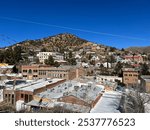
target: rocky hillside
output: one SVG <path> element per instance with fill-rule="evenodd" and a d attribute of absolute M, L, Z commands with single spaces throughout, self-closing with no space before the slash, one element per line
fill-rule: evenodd
<path fill-rule="evenodd" d="M 134 53 L 150 53 L 150 46 L 146 46 L 148 47 L 130 47 L 125 50 L 132 51 Z"/>
<path fill-rule="evenodd" d="M 81 45 L 82 45 L 87 42 L 87 41 L 76 36 L 68 33 L 61 33 L 63 34 L 54 35 L 56 36 L 51 36 L 49 37 L 36 40 L 29 40 L 18 43 L 12 46 L 20 45 L 18 46 L 22 46 L 25 50 L 31 49 L 36 50 L 43 49 L 47 51 L 63 51 L 68 49 L 73 48 L 79 49 Z"/>

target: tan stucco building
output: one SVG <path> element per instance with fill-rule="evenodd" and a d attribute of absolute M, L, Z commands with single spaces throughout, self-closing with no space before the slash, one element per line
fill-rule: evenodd
<path fill-rule="evenodd" d="M 25 65 L 23 66 L 22 67 L 22 74 L 24 79 L 28 79 L 30 80 L 35 79 L 50 78 L 60 78 L 68 80 L 73 80 L 71 79 L 77 78 L 84 75 L 84 71 L 82 67 L 72 66 L 68 66 L 52 67 L 44 65 Z"/>
<path fill-rule="evenodd" d="M 124 84 L 128 87 L 130 86 L 131 87 L 139 85 L 138 84 L 139 72 L 133 68 L 124 68 L 123 71 L 123 80 L 122 80 Z"/>

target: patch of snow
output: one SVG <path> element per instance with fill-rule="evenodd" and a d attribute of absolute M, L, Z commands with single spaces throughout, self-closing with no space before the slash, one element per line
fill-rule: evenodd
<path fill-rule="evenodd" d="M 105 92 L 101 98 L 97 103 L 94 108 L 91 109 L 90 113 L 120 113 L 119 110 L 117 110 L 119 106 L 121 98 L 121 93 L 114 91 L 107 91 L 109 92 Z"/>

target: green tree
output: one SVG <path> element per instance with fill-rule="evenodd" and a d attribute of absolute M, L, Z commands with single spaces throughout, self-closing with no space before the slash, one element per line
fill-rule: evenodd
<path fill-rule="evenodd" d="M 71 65 L 76 65 L 76 63 L 77 65 L 76 60 L 73 56 L 72 51 L 69 51 L 68 57 L 69 56 L 67 59 L 68 63 Z"/>
<path fill-rule="evenodd" d="M 56 61 L 55 60 L 54 65 L 55 67 L 59 67 L 61 65 Z"/>
<path fill-rule="evenodd" d="M 148 59 L 150 62 L 150 54 L 148 54 Z"/>
<path fill-rule="evenodd" d="M 3 51 L 0 51 L 0 62 L 1 64 L 4 60 L 4 55 Z"/>
<path fill-rule="evenodd" d="M 44 46 L 41 50 L 41 52 L 46 52 L 47 50 Z"/>
<path fill-rule="evenodd" d="M 51 56 L 49 56 L 48 59 L 45 60 L 45 64 L 48 65 L 49 65 L 53 66 L 55 62 L 54 63 L 54 58 Z"/>
<path fill-rule="evenodd" d="M 122 74 L 122 70 L 123 66 L 121 62 L 118 62 L 115 67 L 114 69 L 114 73 L 119 76 L 123 75 Z"/>
<path fill-rule="evenodd" d="M 73 51 L 69 51 L 69 59 L 71 59 L 73 57 L 72 52 Z"/>
<path fill-rule="evenodd" d="M 14 46 L 13 52 L 13 56 L 15 63 L 18 63 L 21 59 L 22 61 L 22 55 L 21 57 L 22 49 L 20 46 L 16 46 L 15 48 Z"/>
<path fill-rule="evenodd" d="M 122 47 L 121 51 L 125 51 L 124 47 L 123 49 Z"/>
<path fill-rule="evenodd" d="M 92 56 L 93 55 L 89 54 L 88 60 L 91 60 Z"/>
<path fill-rule="evenodd" d="M 141 74 L 144 75 L 149 75 L 150 74 L 148 65 L 145 63 L 143 65 L 142 63 L 141 70 Z"/>
<path fill-rule="evenodd" d="M 73 58 L 69 59 L 70 66 L 71 65 L 76 65 L 77 63 L 76 64 L 76 59 L 74 58 Z"/>
<path fill-rule="evenodd" d="M 12 73 L 18 73 L 18 69 L 17 69 L 16 65 L 15 65 L 12 70 Z"/>
<path fill-rule="evenodd" d="M 37 58 L 34 59 L 37 65 L 38 64 L 40 63 L 39 58 Z"/>
<path fill-rule="evenodd" d="M 4 57 L 4 62 L 10 64 L 15 64 L 15 61 L 13 52 L 12 48 L 8 48 L 10 49 L 5 50 L 4 55 L 5 59 Z"/>
<path fill-rule="evenodd" d="M 114 47 L 110 47 L 110 52 L 115 52 L 115 50 L 118 50 Z"/>

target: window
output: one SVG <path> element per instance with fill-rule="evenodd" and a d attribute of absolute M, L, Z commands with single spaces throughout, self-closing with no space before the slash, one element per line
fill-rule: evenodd
<path fill-rule="evenodd" d="M 11 94 L 9 94 L 8 96 L 8 100 L 10 103 L 11 98 Z"/>
<path fill-rule="evenodd" d="M 32 72 L 32 70 L 30 68 L 28 72 L 30 75 Z"/>
<path fill-rule="evenodd" d="M 129 74 L 129 76 L 132 76 L 132 74 Z"/>
<path fill-rule="evenodd" d="M 11 104 L 14 105 L 14 99 L 12 99 Z"/>
<path fill-rule="evenodd" d="M 129 76 L 126 74 L 124 74 L 124 76 Z"/>
<path fill-rule="evenodd" d="M 28 101 L 28 96 L 29 95 L 25 94 L 25 103 L 29 102 Z"/>
<path fill-rule="evenodd" d="M 14 105 L 14 94 L 12 94 L 11 104 Z"/>
<path fill-rule="evenodd" d="M 29 101 L 33 100 L 32 99 L 32 95 L 29 95 Z"/>
<path fill-rule="evenodd" d="M 21 98 L 25 97 L 23 96 L 25 95 L 21 94 Z"/>
<path fill-rule="evenodd" d="M 27 72 L 27 70 L 23 70 L 23 72 Z"/>
<path fill-rule="evenodd" d="M 37 73 L 37 70 L 33 70 L 34 73 Z"/>

